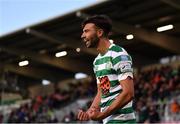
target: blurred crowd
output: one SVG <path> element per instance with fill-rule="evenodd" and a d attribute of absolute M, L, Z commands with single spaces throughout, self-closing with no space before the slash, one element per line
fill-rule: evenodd
<path fill-rule="evenodd" d="M 12 111 L 9 116 L 7 122 L 10 123 L 54 123 L 58 122 L 58 116 L 57 118 L 54 112 L 56 111 L 54 110 L 59 110 L 63 107 L 66 106 L 77 99 L 82 98 L 84 98 L 88 96 L 90 97 L 94 95 L 95 93 L 95 85 L 90 85 L 90 83 L 89 82 L 85 83 L 80 82 L 76 84 L 70 83 L 69 86 L 70 89 L 68 91 L 64 91 L 60 89 L 57 88 L 54 93 L 48 96 L 43 96 L 39 95 L 35 98 L 31 100 L 33 101 L 31 103 L 23 104 L 20 108 L 12 110 Z M 60 122 L 67 122 L 69 117 L 70 117 L 71 120 L 76 120 L 76 118 L 73 112 L 71 112 L 70 115 L 65 115 L 62 121 Z"/>
<path fill-rule="evenodd" d="M 134 107 L 137 113 L 137 121 L 141 123 L 147 122 L 152 123 L 156 123 L 160 122 L 164 113 L 166 103 L 171 100 L 171 98 L 177 99 L 176 98 L 180 93 L 180 68 L 173 68 L 170 66 L 164 66 L 158 69 L 157 68 L 144 71 L 140 71 L 136 77 L 134 82 L 135 88 L 135 102 Z M 175 110 L 170 111 L 177 115 L 178 115 L 180 111 L 180 106 L 179 104 L 175 99 L 176 103 L 172 102 L 172 104 L 176 104 L 174 108 Z"/>
<path fill-rule="evenodd" d="M 158 69 L 156 68 L 142 71 L 141 69 L 134 78 L 135 95 L 134 104 L 133 106 L 136 112 L 137 122 L 142 123 L 157 123 L 162 121 L 163 119 L 161 118 L 164 113 L 166 103 L 172 99 L 172 97 L 174 98 L 171 102 L 170 106 L 170 111 L 173 119 L 177 120 L 177 116 L 180 112 L 180 104 L 176 96 L 178 96 L 180 92 L 180 68 L 173 68 L 170 66 L 165 66 Z M 66 106 L 76 100 L 82 98 L 93 97 L 96 92 L 96 82 L 80 82 L 75 84 L 70 82 L 69 87 L 69 91 L 64 91 L 61 89 L 56 89 L 54 93 L 48 96 L 40 96 L 40 95 L 33 99 L 31 103 L 23 105 L 18 109 L 12 110 L 8 118 L 7 122 L 11 122 L 18 123 L 16 122 L 26 123 L 30 122 L 43 123 L 54 123 L 58 122 L 58 118 L 53 111 L 57 110 L 61 111 L 62 107 Z M 59 122 L 73 122 L 77 121 L 76 116 L 77 113 L 75 113 L 72 111 L 65 115 L 64 115 L 63 119 Z M 91 102 L 90 100 L 83 109 L 87 109 Z"/>

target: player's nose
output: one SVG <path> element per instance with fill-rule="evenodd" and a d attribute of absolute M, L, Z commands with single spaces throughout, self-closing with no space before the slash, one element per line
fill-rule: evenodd
<path fill-rule="evenodd" d="M 81 35 L 81 39 L 84 39 L 85 37 L 83 32 Z"/>

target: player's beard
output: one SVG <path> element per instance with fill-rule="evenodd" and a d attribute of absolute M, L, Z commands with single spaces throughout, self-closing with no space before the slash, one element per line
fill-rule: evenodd
<path fill-rule="evenodd" d="M 86 46 L 89 48 L 97 48 L 99 41 L 99 39 L 97 35 L 95 33 L 93 37 L 92 35 L 92 39 L 91 37 L 87 42 L 88 42 Z"/>

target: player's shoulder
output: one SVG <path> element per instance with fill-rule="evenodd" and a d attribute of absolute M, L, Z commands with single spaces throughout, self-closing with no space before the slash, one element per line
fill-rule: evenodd
<path fill-rule="evenodd" d="M 124 50 L 125 49 L 120 46 L 115 44 L 112 44 L 110 48 L 109 49 L 110 51 L 117 52 L 123 52 Z"/>
<path fill-rule="evenodd" d="M 128 55 L 127 51 L 122 47 L 118 45 L 114 44 L 110 47 L 109 51 L 111 51 L 111 54 L 113 58 L 118 56 L 121 55 Z"/>
<path fill-rule="evenodd" d="M 94 66 L 96 62 L 99 58 L 100 60 L 100 54 L 98 54 L 95 58 L 93 62 Z"/>

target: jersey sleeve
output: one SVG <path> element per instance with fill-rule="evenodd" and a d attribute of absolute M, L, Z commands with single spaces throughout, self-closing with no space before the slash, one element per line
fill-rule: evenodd
<path fill-rule="evenodd" d="M 115 70 L 117 75 L 118 75 L 118 79 L 119 81 L 124 80 L 129 76 L 132 78 L 133 78 L 133 72 L 132 63 L 132 59 L 130 55 L 123 49 L 123 52 L 117 52 L 114 56 L 112 61 L 114 70 Z"/>

